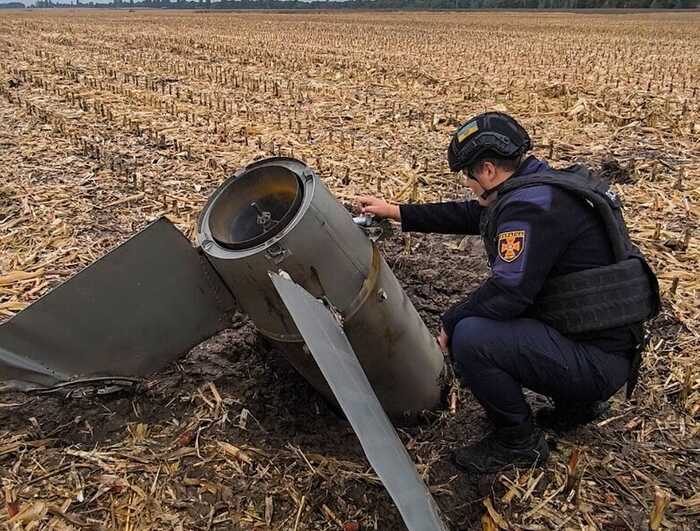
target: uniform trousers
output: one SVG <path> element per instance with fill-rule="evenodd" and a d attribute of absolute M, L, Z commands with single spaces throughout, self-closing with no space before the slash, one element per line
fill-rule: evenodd
<path fill-rule="evenodd" d="M 631 369 L 631 355 L 607 353 L 592 345 L 576 342 L 566 337 L 553 328 L 537 320 L 524 318 L 500 321 L 479 317 L 468 317 L 459 321 L 450 340 L 450 348 L 456 373 L 465 386 L 469 388 L 497 427 L 513 427 L 532 422 L 531 410 L 523 394 L 523 387 L 552 398 L 558 404 L 573 404 L 607 399 L 623 386 L 627 380 Z"/>

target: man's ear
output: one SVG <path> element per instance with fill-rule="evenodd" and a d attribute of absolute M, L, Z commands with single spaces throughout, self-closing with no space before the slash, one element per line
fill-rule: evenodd
<path fill-rule="evenodd" d="M 482 167 L 483 171 L 482 175 L 486 176 L 490 184 L 497 176 L 497 167 L 490 161 L 484 161 Z"/>

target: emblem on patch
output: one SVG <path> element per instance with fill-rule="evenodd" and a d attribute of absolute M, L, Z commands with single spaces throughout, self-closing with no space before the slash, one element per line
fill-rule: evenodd
<path fill-rule="evenodd" d="M 501 259 L 506 262 L 513 262 L 522 254 L 525 245 L 526 233 L 525 231 L 510 231 L 506 232 L 498 233 L 498 254 Z"/>

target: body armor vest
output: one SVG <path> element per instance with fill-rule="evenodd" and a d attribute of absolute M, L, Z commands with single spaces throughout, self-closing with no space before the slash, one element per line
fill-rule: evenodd
<path fill-rule="evenodd" d="M 496 256 L 497 248 L 496 219 L 507 195 L 514 190 L 528 186 L 549 185 L 562 189 L 575 196 L 597 211 L 604 226 L 610 242 L 615 260 L 614 264 L 584 270 L 547 279 L 527 315 L 542 321 L 565 334 L 576 334 L 608 329 L 641 322 L 651 318 L 658 314 L 661 304 L 657 279 L 640 250 L 631 242 L 622 214 L 622 206 L 616 195 L 603 180 L 593 177 L 587 168 L 578 165 L 562 170 L 548 170 L 520 177 L 512 177 L 498 187 L 498 199 L 483 212 L 481 219 L 481 233 L 490 261 Z"/>

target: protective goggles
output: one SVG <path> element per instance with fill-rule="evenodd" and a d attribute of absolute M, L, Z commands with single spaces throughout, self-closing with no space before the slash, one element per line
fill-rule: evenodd
<path fill-rule="evenodd" d="M 478 182 L 478 181 L 474 172 L 476 168 L 471 166 L 467 166 L 461 170 L 463 175 L 467 177 L 469 179 Z M 477 166 L 479 165 L 478 163 Z"/>

